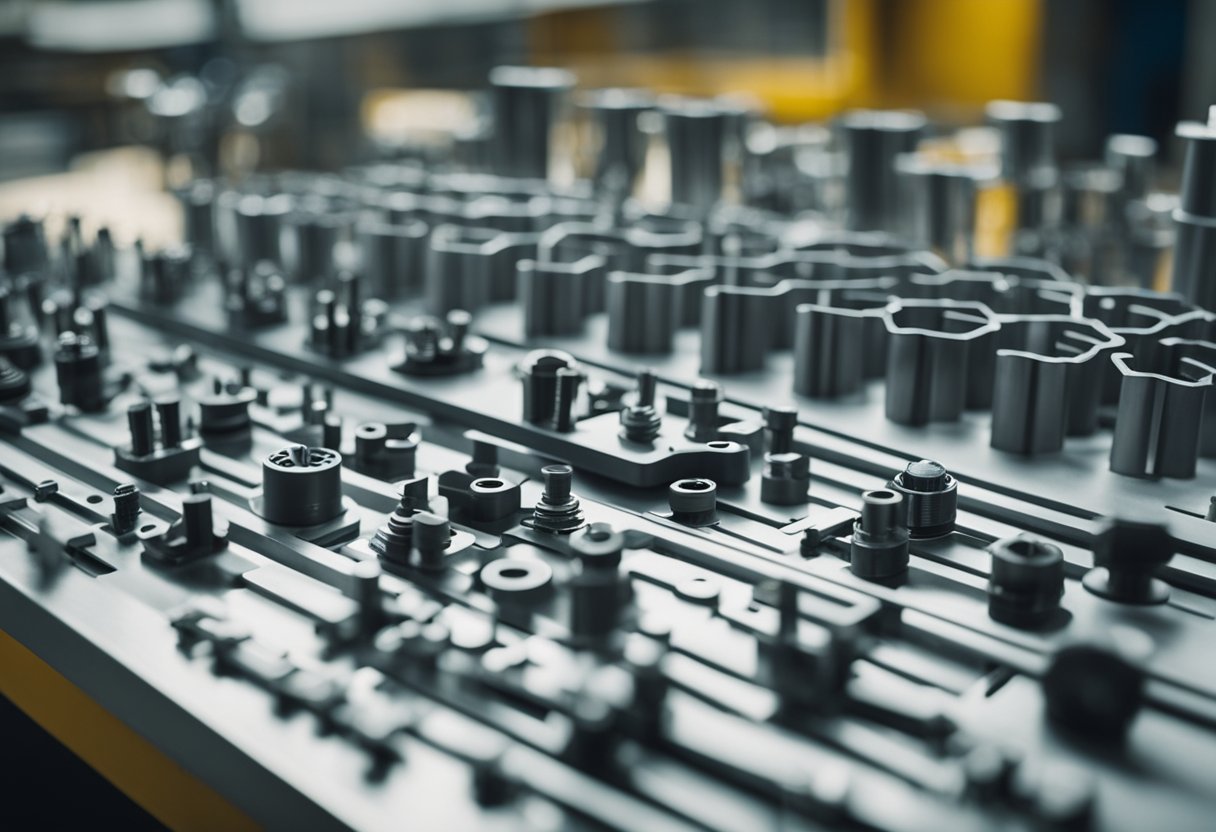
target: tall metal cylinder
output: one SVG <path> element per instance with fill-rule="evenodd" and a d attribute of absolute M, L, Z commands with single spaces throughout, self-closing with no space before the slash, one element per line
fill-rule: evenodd
<path fill-rule="evenodd" d="M 660 101 L 670 158 L 671 202 L 687 206 L 700 213 L 706 213 L 721 197 L 723 185 L 723 158 L 726 122 L 725 114 L 711 101 L 677 98 L 665 98 Z"/>
<path fill-rule="evenodd" d="M 1177 233 L 1173 265 L 1173 289 L 1200 307 L 1216 311 L 1216 106 L 1210 111 L 1208 123 L 1182 122 L 1175 132 L 1187 144 L 1178 208 L 1173 212 Z"/>
<path fill-rule="evenodd" d="M 543 179 L 548 177 L 552 134 L 554 127 L 560 118 L 565 96 L 575 83 L 575 76 L 566 70 L 555 68 L 500 66 L 492 70 L 489 77 L 492 93 L 495 139 L 489 146 L 496 173 L 512 177 Z"/>
<path fill-rule="evenodd" d="M 917 112 L 858 110 L 844 114 L 838 126 L 848 155 L 848 171 L 846 179 L 847 207 L 846 225 L 852 230 L 875 231 L 898 231 L 900 223 L 899 183 L 895 164 L 898 156 L 915 151 L 925 132 L 927 121 L 923 114 Z"/>

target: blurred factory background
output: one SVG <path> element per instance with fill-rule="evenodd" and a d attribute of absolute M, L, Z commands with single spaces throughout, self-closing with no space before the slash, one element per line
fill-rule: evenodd
<path fill-rule="evenodd" d="M 1216 5 L 1198 0 L 660 0 L 610 3 L 581 0 L 133 0 L 8 0 L 0 7 L 0 180 L 64 169 L 80 153 L 123 145 L 153 143 L 173 155 L 184 153 L 231 174 L 244 168 L 335 167 L 378 154 L 395 143 L 416 144 L 429 131 L 459 135 L 477 131 L 478 102 L 451 92 L 483 88 L 489 69 L 502 63 L 565 66 L 575 71 L 582 87 L 637 86 L 687 94 L 743 96 L 779 125 L 824 120 L 848 108 L 914 106 L 945 126 L 979 122 L 984 102 L 1000 98 L 1054 101 L 1067 115 L 1056 138 L 1060 158 L 1097 158 L 1110 133 L 1134 133 L 1158 138 L 1165 163 L 1176 157 L 1169 139 L 1178 120 L 1201 118 L 1216 95 L 1216 58 L 1205 43 L 1216 25 Z"/>

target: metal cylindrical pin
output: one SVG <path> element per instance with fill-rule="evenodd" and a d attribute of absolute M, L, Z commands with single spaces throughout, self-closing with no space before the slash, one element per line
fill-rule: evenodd
<path fill-rule="evenodd" d="M 154 449 L 154 437 L 152 405 L 146 401 L 142 401 L 130 406 L 127 411 L 131 452 L 133 456 L 140 457 L 146 456 L 152 453 Z"/>
<path fill-rule="evenodd" d="M 166 448 L 175 448 L 181 445 L 182 439 L 182 425 L 180 411 L 180 400 L 174 396 L 157 399 L 155 405 L 160 428 L 162 445 Z"/>
<path fill-rule="evenodd" d="M 213 529 L 213 509 L 210 494 L 192 494 L 182 499 L 182 515 L 187 545 L 192 547 L 209 545 Z"/>

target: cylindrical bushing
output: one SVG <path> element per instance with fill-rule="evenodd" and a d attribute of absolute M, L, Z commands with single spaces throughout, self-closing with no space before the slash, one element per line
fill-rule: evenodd
<path fill-rule="evenodd" d="M 360 223 L 356 231 L 363 273 L 370 285 L 373 296 L 388 300 L 418 291 L 423 285 L 423 265 L 425 261 L 428 226 L 422 220 L 412 219 L 396 224 L 370 219 Z"/>
<path fill-rule="evenodd" d="M 704 291 L 701 330 L 701 372 L 708 374 L 731 374 L 759 370 L 764 367 L 766 354 L 770 346 L 771 326 L 769 315 L 772 299 L 770 293 L 762 289 L 720 286 L 711 286 Z"/>
<path fill-rule="evenodd" d="M 899 182 L 895 165 L 898 156 L 915 151 L 925 132 L 927 122 L 923 114 L 914 112 L 857 110 L 845 114 L 840 120 L 839 127 L 848 157 L 848 171 L 846 179 L 847 227 L 853 230 L 898 231 L 900 224 Z"/>
<path fill-rule="evenodd" d="M 942 536 L 953 530 L 957 513 L 957 482 L 940 463 L 930 460 L 920 460 L 908 463 L 905 470 L 897 474 L 889 483 L 889 487 L 903 495 L 906 507 L 906 524 L 910 537 L 918 540 Z"/>
<path fill-rule="evenodd" d="M 699 214 L 706 213 L 721 198 L 724 178 L 724 149 L 726 116 L 712 101 L 669 97 L 660 100 L 659 108 L 662 113 L 670 160 L 671 202 L 688 207 Z"/>
<path fill-rule="evenodd" d="M 717 484 L 712 480 L 701 478 L 677 480 L 669 485 L 668 496 L 673 520 L 691 526 L 696 527 L 712 525 L 717 522 Z"/>
<path fill-rule="evenodd" d="M 545 179 L 548 175 L 552 132 L 561 115 L 565 96 L 575 83 L 575 75 L 563 69 L 513 66 L 499 66 L 492 70 L 489 77 L 492 94 L 495 139 L 490 146 L 495 172 L 510 177 Z"/>
<path fill-rule="evenodd" d="M 1205 309 L 1216 310 L 1216 109 L 1205 124 L 1185 122 L 1178 125 L 1176 135 L 1185 140 L 1186 146 L 1179 205 L 1174 214 L 1177 236 L 1173 261 L 1172 288 L 1190 301 Z"/>
<path fill-rule="evenodd" d="M 1062 551 L 1056 546 L 1027 534 L 1021 534 L 1015 537 L 996 541 L 989 548 L 992 558 L 990 578 L 988 589 L 990 617 L 999 622 L 1018 627 L 1036 627 L 1048 622 L 1058 609 L 1064 592 L 1064 561 Z"/>
<path fill-rule="evenodd" d="M 292 273 L 298 282 L 308 285 L 320 285 L 336 274 L 335 250 L 351 222 L 351 217 L 347 214 L 328 211 L 324 204 L 305 211 L 298 211 L 289 219 L 290 229 L 294 237 Z"/>
<path fill-rule="evenodd" d="M 643 165 L 646 151 L 646 134 L 642 131 L 639 119 L 642 114 L 653 109 L 655 103 L 652 95 L 644 90 L 610 88 L 590 92 L 580 100 L 580 105 L 591 117 L 597 140 L 598 152 L 594 165 L 594 179 L 597 184 L 613 193 L 625 195 L 630 191 Z"/>
<path fill-rule="evenodd" d="M 240 198 L 235 207 L 236 236 L 240 261 L 242 265 L 250 267 L 265 259 L 277 264 L 282 265 L 282 239 L 285 219 L 292 209 L 292 198 L 285 194 L 267 197 L 256 194 L 246 194 Z"/>
<path fill-rule="evenodd" d="M 968 263 L 972 256 L 976 219 L 977 171 L 967 166 L 929 160 L 916 154 L 905 154 L 898 157 L 896 164 L 900 183 L 899 191 L 902 204 L 903 233 L 914 246 L 930 250 L 954 264 Z"/>
<path fill-rule="evenodd" d="M 908 531 L 905 524 L 906 512 L 901 494 L 893 490 L 874 490 L 863 493 L 860 517 L 855 522 L 850 547 L 850 572 L 864 580 L 883 581 L 896 579 L 907 571 L 909 563 Z"/>
<path fill-rule="evenodd" d="M 1061 108 L 1051 103 L 999 100 L 990 102 L 985 110 L 987 123 L 999 131 L 1001 146 L 1001 178 L 1016 185 L 1031 184 L 1041 181 L 1045 171 L 1054 171 L 1056 167 L 1055 130 L 1061 119 Z"/>
<path fill-rule="evenodd" d="M 1156 141 L 1146 136 L 1123 134 L 1113 134 L 1107 138 L 1104 151 L 1104 164 L 1120 176 L 1121 182 L 1119 193 L 1121 203 L 1125 206 L 1127 202 L 1146 198 L 1153 188 L 1155 177 L 1155 159 L 1158 149 Z"/>
<path fill-rule="evenodd" d="M 216 190 L 213 182 L 206 180 L 194 180 L 176 194 L 181 205 L 184 224 L 184 237 L 193 250 L 209 254 L 214 253 L 214 214 Z"/>
<path fill-rule="evenodd" d="M 834 398 L 857 392 L 864 382 L 864 356 L 866 352 L 866 314 L 855 310 L 812 304 L 802 304 L 797 307 L 795 326 L 793 381 L 795 393 L 814 398 Z"/>
<path fill-rule="evenodd" d="M 616 272 L 609 275 L 607 285 L 608 349 L 623 353 L 659 354 L 671 352 L 673 336 L 677 326 L 679 287 L 669 279 L 663 277 Z"/>
<path fill-rule="evenodd" d="M 334 450 L 296 445 L 274 452 L 264 459 L 262 467 L 263 483 L 261 516 L 270 523 L 288 526 L 316 526 L 338 517 L 343 512 L 341 472 L 342 456 Z"/>

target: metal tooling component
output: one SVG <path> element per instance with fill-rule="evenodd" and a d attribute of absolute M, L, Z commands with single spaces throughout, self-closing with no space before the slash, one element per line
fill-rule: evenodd
<path fill-rule="evenodd" d="M 518 294 L 523 313 L 524 333 L 529 336 L 549 336 L 580 332 L 583 325 L 584 307 L 583 297 L 591 282 L 603 277 L 604 259 L 597 255 L 589 255 L 573 263 L 538 262 L 531 260 L 518 261 Z"/>
<path fill-rule="evenodd" d="M 322 289 L 315 294 L 308 346 L 321 353 L 338 359 L 356 354 L 368 348 L 383 332 L 381 325 L 387 314 L 387 305 L 379 299 L 362 299 L 360 278 L 353 273 L 342 273 L 335 280 L 333 289 Z"/>
<path fill-rule="evenodd" d="M 395 369 L 408 375 L 432 376 L 437 375 L 451 375 L 469 372 L 482 365 L 488 344 L 484 338 L 467 333 L 473 318 L 467 311 L 457 309 L 449 312 L 443 321 L 429 316 L 419 316 L 411 320 L 403 331 L 405 338 L 405 358 Z"/>
<path fill-rule="evenodd" d="M 898 300 L 884 310 L 883 319 L 890 336 L 887 371 L 886 414 L 888 419 L 902 424 L 919 425 L 941 421 L 956 421 L 961 415 L 968 397 L 969 361 L 973 355 L 979 361 L 984 351 L 992 351 L 988 337 L 999 329 L 999 323 L 986 307 L 978 303 L 945 300 L 933 301 Z"/>
<path fill-rule="evenodd" d="M 493 69 L 489 75 L 492 97 L 494 139 L 489 149 L 497 171 L 505 176 L 540 179 L 548 178 L 551 140 L 554 129 L 561 118 L 565 98 L 576 80 L 572 74 L 563 69 L 514 66 L 501 66 Z"/>
<path fill-rule="evenodd" d="M 576 369 L 577 365 L 569 354 L 554 350 L 537 350 L 528 354 L 520 364 L 518 370 L 523 386 L 523 420 L 536 425 L 547 425 L 552 422 L 557 402 L 558 380 L 558 371 L 562 369 Z"/>
<path fill-rule="evenodd" d="M 1099 322 L 1058 316 L 1001 317 L 1002 326 L 997 339 L 991 446 L 1000 450 L 1022 454 L 1051 453 L 1063 447 L 1065 435 L 1090 435 L 1096 429 L 1103 372 L 1111 352 L 1125 342 Z"/>
<path fill-rule="evenodd" d="M 717 507 L 717 484 L 712 480 L 701 478 L 676 480 L 668 487 L 668 500 L 673 520 L 688 526 L 699 527 L 713 525 L 718 522 Z"/>
<path fill-rule="evenodd" d="M 679 286 L 668 278 L 619 272 L 608 274 L 607 287 L 608 347 L 615 352 L 635 354 L 657 354 L 670 352 L 675 331 L 678 325 Z"/>
<path fill-rule="evenodd" d="M 935 161 L 916 154 L 905 154 L 896 158 L 896 169 L 899 175 L 899 189 L 903 220 L 908 238 L 917 246 L 934 252 L 950 263 L 961 264 L 971 260 L 976 218 L 976 194 L 979 180 L 994 178 L 995 173 L 969 166 Z"/>
<path fill-rule="evenodd" d="M 857 577 L 874 581 L 887 581 L 897 579 L 907 571 L 909 560 L 909 534 L 905 524 L 906 512 L 901 494 L 892 490 L 874 490 L 863 492 L 861 514 L 855 522 L 850 547 L 850 569 Z"/>
<path fill-rule="evenodd" d="M 1167 338 L 1160 341 L 1160 346 L 1166 351 L 1161 366 L 1167 368 L 1174 368 L 1188 378 L 1195 380 L 1216 372 L 1216 339 L 1207 341 L 1202 340 L 1175 338 Z M 1209 393 L 1206 397 L 1200 431 L 1199 456 L 1209 458 L 1216 457 L 1216 394 Z"/>
<path fill-rule="evenodd" d="M 523 258 L 535 258 L 536 236 L 441 224 L 432 231 L 425 269 L 426 300 L 432 314 L 443 314 L 458 307 L 474 313 L 492 300 L 515 298 L 516 286 L 515 263 Z"/>
<path fill-rule="evenodd" d="M 1130 202 L 1144 199 L 1152 190 L 1156 179 L 1155 163 L 1158 147 L 1155 140 L 1146 136 L 1123 134 L 1115 134 L 1108 137 L 1105 144 L 1103 157 L 1105 165 L 1120 176 L 1119 201 L 1123 211 Z"/>
<path fill-rule="evenodd" d="M 1061 118 L 1060 108 L 1052 104 L 1039 102 L 993 101 L 986 108 L 987 122 L 999 131 L 1001 146 L 1000 176 L 1015 189 L 1017 208 L 1014 223 L 1017 230 L 1012 244 L 1016 253 L 1040 254 L 1049 246 L 1040 231 L 1058 226 L 1060 218 L 1059 174 L 1055 149 L 1055 129 Z"/>
<path fill-rule="evenodd" d="M 207 440 L 248 436 L 251 426 L 249 407 L 257 398 L 257 392 L 249 387 L 223 385 L 217 379 L 211 392 L 199 399 L 199 417 L 198 430 L 200 435 Z"/>
<path fill-rule="evenodd" d="M 900 282 L 896 277 L 825 280 L 788 279 L 772 284 L 766 280 L 750 283 L 729 284 L 724 288 L 733 291 L 744 287 L 769 298 L 769 307 L 776 317 L 771 335 L 771 349 L 789 349 L 795 341 L 796 311 L 800 303 L 811 302 L 834 306 L 856 305 L 881 307 L 890 300 Z M 881 325 L 871 330 L 883 334 Z"/>
<path fill-rule="evenodd" d="M 147 401 L 137 402 L 127 409 L 130 442 L 126 447 L 114 447 L 114 465 L 119 469 L 156 484 L 167 485 L 184 481 L 200 460 L 201 441 L 198 437 L 183 438 L 179 402 L 174 396 L 156 400 L 155 410 L 160 423 L 160 442 L 158 448 L 153 425 L 153 404 Z"/>
<path fill-rule="evenodd" d="M 54 355 L 54 359 L 59 390 L 59 399 L 63 404 L 72 406 L 83 412 L 96 412 L 104 409 L 108 398 L 104 385 L 103 370 L 100 350 L 90 337 L 64 331 L 59 337 Z"/>
<path fill-rule="evenodd" d="M 30 380 L 28 374 L 13 365 L 7 358 L 0 356 L 0 403 L 7 404 L 18 402 L 29 394 L 31 390 Z"/>
<path fill-rule="evenodd" d="M 429 228 L 425 222 L 417 219 L 409 219 L 395 224 L 369 218 L 360 221 L 355 231 L 359 248 L 361 268 L 374 294 L 389 300 L 417 293 L 422 289 Z"/>
<path fill-rule="evenodd" d="M 803 454 L 791 452 L 769 452 L 764 455 L 765 466 L 762 474 L 760 496 L 761 501 L 773 505 L 803 505 L 809 500 L 810 475 L 810 459 Z"/>
<path fill-rule="evenodd" d="M 1146 681 L 1144 669 L 1117 644 L 1111 645 L 1082 642 L 1064 646 L 1052 655 L 1042 682 L 1047 714 L 1053 724 L 1065 731 L 1107 744 L 1120 744 L 1144 703 Z"/>
<path fill-rule="evenodd" d="M 638 271 L 649 257 L 660 254 L 686 255 L 696 252 L 704 242 L 698 224 L 686 223 L 672 229 L 659 232 L 641 228 L 605 229 L 597 225 L 578 222 L 559 222 L 540 235 L 537 247 L 537 259 L 542 262 L 574 262 L 593 254 L 604 259 L 604 270 L 588 273 L 583 294 L 583 309 L 586 314 L 604 311 L 604 276 L 607 271 Z"/>
<path fill-rule="evenodd" d="M 343 457 L 334 450 L 295 445 L 271 453 L 262 461 L 262 492 L 255 508 L 266 521 L 279 525 L 298 527 L 315 526 L 337 518 L 343 512 L 341 470 Z"/>
<path fill-rule="evenodd" d="M 16 319 L 11 302 L 11 290 L 6 286 L 0 286 L 0 355 L 22 369 L 29 369 L 37 365 L 42 359 L 37 327 L 31 323 L 24 323 Z"/>
<path fill-rule="evenodd" d="M 771 293 L 761 289 L 725 286 L 711 286 L 704 291 L 701 330 L 701 372 L 707 374 L 730 374 L 743 373 L 762 369 L 772 338 L 772 330 L 770 325 Z"/>
<path fill-rule="evenodd" d="M 1176 368 L 1159 373 L 1134 369 L 1136 357 L 1122 351 L 1113 355 L 1111 359 L 1123 377 L 1110 455 L 1110 471 L 1128 476 L 1190 478 L 1195 476 L 1205 396 L 1213 384 L 1214 369 L 1184 356 Z"/>
<path fill-rule="evenodd" d="M 656 378 L 652 370 L 642 370 L 637 377 L 637 387 L 634 401 L 622 408 L 620 417 L 622 436 L 628 441 L 642 443 L 651 443 L 658 435 L 662 425 L 662 418 L 655 406 Z"/>
<path fill-rule="evenodd" d="M 266 326 L 285 322 L 287 318 L 286 297 L 286 284 L 278 268 L 268 261 L 262 261 L 251 268 L 234 270 L 228 274 L 225 284 L 225 308 L 232 323 L 237 326 L 246 327 Z"/>
<path fill-rule="evenodd" d="M 716 282 L 712 269 L 695 266 L 686 266 L 687 258 L 665 255 L 652 255 L 647 258 L 646 267 L 648 273 L 658 275 L 673 284 L 677 288 L 676 314 L 677 326 L 681 328 L 699 326 L 701 321 L 703 291 Z"/>
<path fill-rule="evenodd" d="M 848 158 L 848 171 L 846 177 L 846 204 L 847 228 L 855 230 L 876 230 L 898 232 L 902 221 L 896 160 L 901 154 L 913 152 L 924 135 L 927 121 L 923 115 L 915 112 L 859 110 L 847 113 L 839 119 L 838 126 Z"/>
<path fill-rule="evenodd" d="M 154 252 L 145 252 L 137 243 L 137 254 L 140 264 L 140 288 L 142 296 L 156 303 L 169 304 L 179 300 L 190 282 L 193 257 L 193 250 L 187 246 L 177 246 Z"/>
<path fill-rule="evenodd" d="M 567 465 L 551 465 L 543 467 L 541 472 L 544 482 L 544 490 L 539 501 L 535 504 L 531 521 L 532 528 L 553 533 L 568 534 L 582 527 L 584 521 L 579 499 L 571 492 L 573 477 L 573 469 Z"/>
<path fill-rule="evenodd" d="M 658 101 L 658 109 L 662 115 L 669 156 L 671 203 L 689 208 L 693 213 L 706 214 L 721 197 L 724 179 L 724 149 L 726 118 L 721 109 L 712 101 L 686 98 L 664 97 Z"/>
<path fill-rule="evenodd" d="M 240 198 L 235 207 L 236 233 L 238 248 L 238 262 L 250 267 L 263 260 L 268 260 L 279 265 L 283 264 L 283 253 L 282 238 L 285 233 L 286 218 L 293 209 L 293 200 L 289 195 L 283 194 L 267 197 L 256 194 L 246 194 Z"/>
<path fill-rule="evenodd" d="M 144 558 L 165 566 L 179 566 L 219 552 L 226 548 L 228 543 L 228 528 L 223 522 L 217 525 L 213 518 L 212 497 L 208 494 L 191 494 L 183 498 L 181 518 L 166 530 L 162 526 L 152 525 L 142 527 L 137 535 L 144 545 Z"/>
<path fill-rule="evenodd" d="M 1031 535 L 1022 534 L 997 541 L 988 547 L 992 560 L 988 592 L 989 615 L 995 620 L 1008 625 L 1025 628 L 1036 628 L 1049 623 L 1058 616 L 1065 586 L 1064 557 L 1059 547 Z"/>
<path fill-rule="evenodd" d="M 996 270 L 953 269 L 939 274 L 911 276 L 900 288 L 900 295 L 928 298 L 945 296 L 957 300 L 969 300 L 983 303 L 996 313 L 1003 315 L 1038 315 L 1053 314 L 1077 317 L 1073 313 L 1078 307 L 1085 288 L 1072 282 L 1065 283 L 1034 277 L 1023 277 Z"/>
<path fill-rule="evenodd" d="M 1195 309 L 1178 295 L 1122 288 L 1090 287 L 1080 301 L 1080 314 L 1084 317 L 1100 320 L 1117 335 L 1125 339 L 1126 350 L 1136 355 L 1148 366 L 1161 366 L 1160 340 L 1167 337 L 1204 338 L 1208 324 L 1207 313 Z M 1121 375 L 1112 362 L 1104 374 L 1101 400 L 1105 404 L 1113 404 L 1118 401 L 1122 380 Z"/>
<path fill-rule="evenodd" d="M 866 350 L 865 325 L 867 319 L 880 319 L 881 310 L 857 310 L 812 304 L 801 304 L 796 307 L 793 383 L 795 393 L 813 398 L 836 398 L 859 392 L 864 380 L 864 355 Z"/>
<path fill-rule="evenodd" d="M 1176 133 L 1187 145 L 1180 191 L 1180 200 L 1174 216 L 1177 233 L 1173 263 L 1172 288 L 1200 307 L 1216 312 L 1216 199 L 1216 118 L 1216 108 L 1212 108 L 1207 124 L 1187 122 L 1178 125 Z"/>
<path fill-rule="evenodd" d="M 912 461 L 887 484 L 889 488 L 900 493 L 903 497 L 906 508 L 906 525 L 911 539 L 925 539 L 938 537 L 948 534 L 953 530 L 957 513 L 957 482 L 940 463 L 930 460 Z"/>
<path fill-rule="evenodd" d="M 1038 102 L 1023 102 L 1002 100 L 990 102 L 985 109 L 987 122 L 999 130 L 1001 143 L 1001 177 L 1007 181 L 1017 184 L 1036 183 L 1046 170 L 1054 173 L 1056 167 L 1055 130 L 1061 119 L 1061 110 L 1053 104 Z"/>
<path fill-rule="evenodd" d="M 10 275 L 16 276 L 32 273 L 41 273 L 47 264 L 48 253 L 42 221 L 24 213 L 4 226 L 3 235 L 3 258 L 4 270 Z"/>
<path fill-rule="evenodd" d="M 1202 764 L 1216 755 L 1216 676 L 1204 665 L 1216 592 L 1213 460 L 1198 458 L 1192 479 L 1126 477 L 1108 470 L 1116 408 L 1095 407 L 1091 370 L 1123 382 L 1109 352 L 1131 353 L 1134 370 L 1191 383 L 1210 374 L 1216 315 L 1179 295 L 1092 285 L 1040 257 L 962 258 L 964 271 L 888 231 L 849 231 L 844 156 L 825 138 L 777 138 L 747 109 L 720 100 L 722 174 L 706 203 L 646 208 L 609 175 L 564 185 L 498 168 L 484 120 L 469 130 L 484 154 L 450 153 L 446 141 L 393 148 L 385 161 L 197 184 L 212 195 L 213 240 L 160 261 L 174 276 L 140 295 L 138 257 L 93 228 L 138 228 L 127 215 L 69 218 L 48 251 L 38 226 L 9 227 L 5 254 L 34 270 L 6 277 L 12 322 L 95 343 L 102 377 L 95 413 L 57 403 L 57 366 L 48 361 L 0 381 L 0 626 L 246 813 L 255 825 L 377 830 L 406 815 L 434 828 L 530 827 L 541 826 L 668 830 L 833 825 L 881 830 L 1073 827 L 1108 832 L 1199 827 L 1214 811 Z M 238 209 L 246 196 L 291 203 L 280 227 L 285 321 L 244 326 L 223 302 L 258 298 L 256 287 L 224 293 L 232 269 L 256 276 L 241 254 Z M 1082 172 L 1065 225 L 1030 231 L 1046 255 L 1105 280 L 1135 283 L 1111 249 L 1110 171 Z M 561 271 L 591 255 L 604 260 L 605 298 L 584 290 L 576 332 L 529 338 L 516 285 L 519 259 Z M 350 268 L 371 294 L 393 294 L 357 354 L 307 350 L 312 298 Z M 207 447 L 183 479 L 157 486 L 115 468 L 114 445 L 139 461 L 198 443 Z M 753 342 L 752 368 L 720 386 L 698 372 L 703 292 L 728 296 L 705 327 L 732 367 Z M 883 410 L 910 380 L 926 404 L 947 397 L 948 425 L 889 421 Z M 553 170 L 590 172 L 597 150 L 563 126 Z M 380 225 L 416 230 L 428 263 L 416 274 L 393 264 L 396 239 Z M 651 285 L 616 311 L 607 274 L 644 274 Z M 885 380 L 891 344 L 919 338 L 923 356 Z M 1059 189 L 1029 176 L 1001 187 L 1039 198 L 1044 213 Z M 1035 368 L 1026 384 L 999 391 L 1011 354 Z M 1015 456 L 989 444 L 1043 449 L 1072 433 L 1088 434 L 1049 453 Z M 644 357 L 611 347 L 618 338 L 661 351 Z M 966 135 L 942 135 L 937 150 L 974 147 Z M 881 212 L 911 220 L 901 194 Z M 932 349 L 962 350 L 966 363 L 936 359 Z M 1171 425 L 1143 421 L 1152 442 Z M 308 465 L 265 465 L 279 453 Z"/>
<path fill-rule="evenodd" d="M 644 163 L 647 139 L 638 120 L 641 115 L 654 109 L 655 103 L 653 95 L 646 90 L 611 88 L 591 91 L 580 97 L 579 105 L 590 117 L 597 133 L 598 151 L 594 163 L 594 177 L 597 185 L 611 194 L 625 196 L 630 193 Z"/>
<path fill-rule="evenodd" d="M 199 252 L 214 254 L 215 250 L 215 183 L 205 179 L 197 179 L 174 193 L 181 205 L 181 216 L 185 226 L 185 238 L 192 248 Z"/>
<path fill-rule="evenodd" d="M 1086 573 L 1083 584 L 1090 592 L 1114 602 L 1135 605 L 1150 605 L 1164 603 L 1169 597 L 1169 585 L 1153 576 L 1174 556 L 1174 544 L 1167 530 L 1162 524 L 1121 517 L 1115 517 L 1104 521 L 1094 536 L 1094 568 Z"/>

